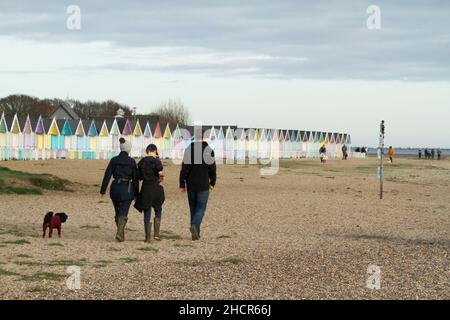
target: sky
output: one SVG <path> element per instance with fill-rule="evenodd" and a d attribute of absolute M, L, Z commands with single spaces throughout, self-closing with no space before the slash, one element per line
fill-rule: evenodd
<path fill-rule="evenodd" d="M 345 132 L 352 134 L 353 145 L 377 146 L 380 119 L 386 120 L 386 145 L 407 147 L 450 147 L 450 0 L 369 1 L 360 0 L 338 1 L 278 1 L 272 0 L 236 1 L 176 0 L 154 1 L 61 1 L 19 1 L 0 1 L 0 97 L 20 93 L 45 98 L 71 98 L 83 101 L 112 99 L 136 108 L 139 113 L 150 112 L 167 99 L 179 99 L 190 110 L 192 120 L 209 124 L 231 124 L 240 126 Z M 368 28 L 367 20 L 371 21 L 372 12 L 366 12 L 372 4 L 380 9 L 379 29 Z M 80 10 L 79 17 L 67 8 L 76 4 Z M 79 29 L 67 26 L 68 22 L 80 21 Z"/>

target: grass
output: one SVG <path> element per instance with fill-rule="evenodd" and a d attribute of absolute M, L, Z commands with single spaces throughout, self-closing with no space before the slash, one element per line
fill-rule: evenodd
<path fill-rule="evenodd" d="M 222 235 L 220 236 L 219 236 L 215 239 L 228 239 L 232 237 L 227 235 Z"/>
<path fill-rule="evenodd" d="M 6 244 L 10 244 L 19 245 L 30 244 L 30 242 L 26 240 L 22 239 L 20 239 L 16 240 L 4 241 L 1 243 Z"/>
<path fill-rule="evenodd" d="M 7 234 L 13 235 L 18 237 L 22 237 L 23 235 L 22 231 L 17 228 L 19 227 L 15 226 L 10 229 L 8 229 L 0 231 L 0 235 Z"/>
<path fill-rule="evenodd" d="M 32 256 L 25 254 L 17 254 L 16 257 L 23 258 L 32 258 Z"/>
<path fill-rule="evenodd" d="M 245 262 L 245 260 L 241 258 L 236 258 L 230 257 L 232 258 L 227 258 L 219 261 L 219 263 L 225 263 L 236 264 L 234 265 L 239 264 Z"/>
<path fill-rule="evenodd" d="M 114 263 L 112 261 L 108 260 L 100 260 L 96 262 L 93 266 L 95 268 L 102 268 L 108 266 L 108 264 Z"/>
<path fill-rule="evenodd" d="M 64 245 L 60 243 L 49 243 L 48 246 L 57 247 L 64 247 Z"/>
<path fill-rule="evenodd" d="M 87 225 L 83 225 L 79 228 L 84 229 L 98 229 L 101 227 L 97 225 L 93 225 L 85 224 Z"/>
<path fill-rule="evenodd" d="M 86 259 L 83 258 L 79 260 L 70 260 L 72 259 L 66 260 L 54 260 L 47 263 L 46 264 L 46 265 L 51 266 L 70 266 L 74 265 L 79 266 L 84 266 L 86 263 Z"/>
<path fill-rule="evenodd" d="M 146 246 L 144 247 L 138 248 L 137 250 L 143 251 L 147 251 L 147 252 L 149 251 L 156 252 L 159 250 L 151 246 Z"/>
<path fill-rule="evenodd" d="M 0 166 L 0 194 L 16 194 L 25 195 L 23 194 L 39 195 L 44 194 L 42 190 L 63 191 L 72 191 L 66 187 L 71 183 L 69 181 L 49 174 L 38 174 L 12 170 L 8 168 Z M 20 184 L 20 187 L 15 185 Z"/>
<path fill-rule="evenodd" d="M 30 261 L 16 261 L 14 262 L 16 265 L 23 266 L 40 266 L 44 264 L 45 263 Z"/>
<path fill-rule="evenodd" d="M 124 258 L 119 258 L 119 260 L 124 262 L 125 263 L 130 263 L 137 262 L 138 260 L 137 258 L 133 257 L 122 257 Z"/>
<path fill-rule="evenodd" d="M 27 291 L 25 292 L 32 293 L 47 292 L 48 290 L 47 288 L 39 287 L 33 287 L 25 290 Z"/>
<path fill-rule="evenodd" d="M 170 231 L 161 231 L 160 237 L 163 239 L 174 240 L 180 240 L 181 238 L 182 237 Z"/>
<path fill-rule="evenodd" d="M 193 247 L 193 245 L 191 244 L 182 244 L 176 243 L 175 245 L 174 243 L 174 247 L 186 248 L 187 247 Z"/>
<path fill-rule="evenodd" d="M 23 275 L 21 279 L 22 281 L 26 281 L 28 282 L 45 280 L 54 281 L 62 280 L 62 279 L 66 278 L 66 276 L 60 274 L 48 272 L 41 272 L 31 275 Z"/>
<path fill-rule="evenodd" d="M 10 271 L 0 268 L 0 276 L 17 276 L 20 274 Z"/>

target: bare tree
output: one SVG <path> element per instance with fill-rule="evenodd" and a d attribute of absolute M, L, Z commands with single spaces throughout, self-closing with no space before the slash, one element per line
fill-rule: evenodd
<path fill-rule="evenodd" d="M 160 122 L 164 123 L 168 123 L 171 125 L 181 124 L 185 125 L 189 124 L 190 120 L 190 113 L 184 105 L 180 100 L 169 100 L 162 103 L 156 108 L 152 114 L 155 115 L 155 114 L 159 116 Z"/>

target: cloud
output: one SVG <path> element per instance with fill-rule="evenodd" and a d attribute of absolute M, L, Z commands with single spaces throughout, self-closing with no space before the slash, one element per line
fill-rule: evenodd
<path fill-rule="evenodd" d="M 450 81 L 450 38 L 448 33 L 450 22 L 447 16 L 450 6 L 447 1 L 376 1 L 381 8 L 381 30 L 371 31 L 366 28 L 366 8 L 374 1 L 322 1 L 318 2 L 304 1 L 180 1 L 75 1 L 81 8 L 82 30 L 71 31 L 66 28 L 66 7 L 74 2 L 53 0 L 27 3 L 20 1 L 0 3 L 0 35 L 20 40 L 33 40 L 50 46 L 62 43 L 72 43 L 79 55 L 84 55 L 81 51 L 91 44 L 108 43 L 104 49 L 112 55 L 129 52 L 119 59 L 93 60 L 88 66 L 93 70 L 154 70 L 172 72 L 189 72 L 216 75 L 231 75 L 243 73 L 259 77 L 322 79 L 407 80 L 414 81 Z M 67 62 L 66 68 L 86 68 L 74 58 L 73 63 Z M 164 49 L 172 61 L 167 64 Z"/>

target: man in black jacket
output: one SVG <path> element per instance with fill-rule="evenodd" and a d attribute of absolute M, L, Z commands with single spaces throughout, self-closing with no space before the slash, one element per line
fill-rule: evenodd
<path fill-rule="evenodd" d="M 193 241 L 200 239 L 200 227 L 206 208 L 209 196 L 209 191 L 214 189 L 216 181 L 216 165 L 214 157 L 214 152 L 206 141 L 202 141 L 203 135 L 202 131 L 196 129 L 195 137 L 196 141 L 191 143 L 189 147 L 185 151 L 180 175 L 179 184 L 181 192 L 187 192 L 189 205 L 190 209 L 191 223 L 190 229 Z"/>

